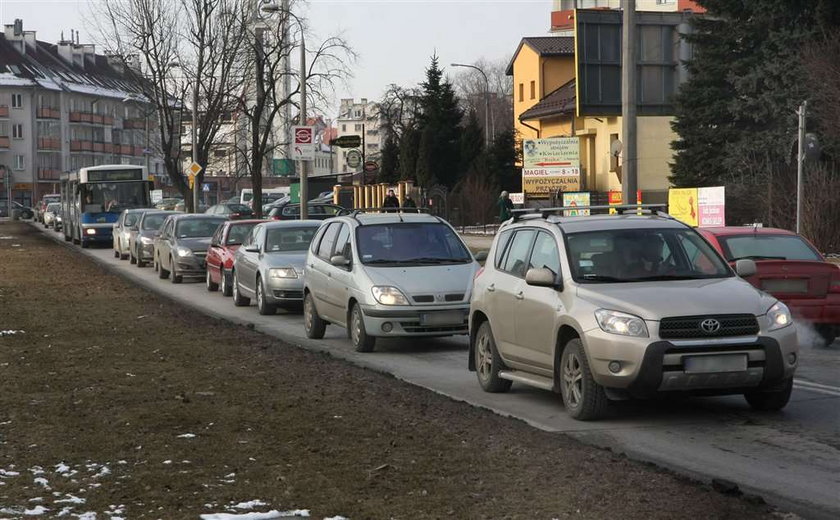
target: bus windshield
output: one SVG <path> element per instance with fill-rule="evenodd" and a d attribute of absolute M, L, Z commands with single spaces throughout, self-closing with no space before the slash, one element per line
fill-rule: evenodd
<path fill-rule="evenodd" d="M 99 213 L 104 212 L 119 213 L 126 209 L 149 207 L 147 183 L 143 182 L 106 182 L 104 183 L 89 183 L 82 185 L 82 211 L 88 213 Z"/>

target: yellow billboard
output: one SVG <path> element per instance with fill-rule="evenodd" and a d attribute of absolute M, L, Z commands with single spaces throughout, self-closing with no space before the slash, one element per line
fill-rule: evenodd
<path fill-rule="evenodd" d="M 679 220 L 691 226 L 697 226 L 699 222 L 699 215 L 698 192 L 698 188 L 671 188 L 669 191 L 668 203 L 670 215 Z"/>

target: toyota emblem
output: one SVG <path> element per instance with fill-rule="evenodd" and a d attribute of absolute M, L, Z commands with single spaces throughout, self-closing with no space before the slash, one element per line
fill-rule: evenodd
<path fill-rule="evenodd" d="M 700 324 L 700 329 L 704 332 L 708 334 L 713 334 L 719 331 L 721 327 L 721 325 L 719 321 L 715 319 L 705 319 Z"/>

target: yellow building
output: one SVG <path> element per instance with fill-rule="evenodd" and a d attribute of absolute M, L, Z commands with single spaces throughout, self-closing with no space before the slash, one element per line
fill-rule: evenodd
<path fill-rule="evenodd" d="M 574 38 L 569 36 L 523 37 L 508 67 L 507 74 L 513 77 L 514 99 L 514 125 L 520 139 L 580 136 L 581 178 L 581 190 L 604 192 L 622 189 L 619 178 L 620 158 L 611 154 L 611 142 L 621 139 L 621 117 L 576 116 L 577 89 L 586 87 L 577 84 L 574 47 Z M 637 140 L 639 189 L 650 194 L 644 200 L 658 202 L 669 186 L 668 177 L 673 153 L 670 146 L 676 135 L 671 129 L 672 116 L 646 116 L 638 118 Z"/>

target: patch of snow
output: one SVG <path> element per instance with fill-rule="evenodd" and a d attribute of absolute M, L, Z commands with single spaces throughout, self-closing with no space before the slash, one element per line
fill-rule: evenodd
<path fill-rule="evenodd" d="M 111 473 L 111 470 L 106 466 L 102 466 L 99 472 L 92 477 L 94 478 L 98 478 L 103 477 Z"/>
<path fill-rule="evenodd" d="M 42 477 L 38 477 L 33 480 L 34 483 L 42 486 L 46 488 L 47 488 L 49 483 L 47 479 Z"/>
<path fill-rule="evenodd" d="M 27 509 L 22 513 L 26 516 L 39 516 L 44 514 L 50 510 L 42 506 L 39 505 L 32 509 Z"/>
<path fill-rule="evenodd" d="M 96 520 L 97 516 L 98 515 L 94 512 L 85 512 L 78 516 L 78 520 Z"/>
<path fill-rule="evenodd" d="M 82 498 L 70 494 L 66 494 L 67 498 L 62 499 L 53 501 L 56 503 L 63 503 L 82 504 L 86 503 L 86 499 Z"/>
<path fill-rule="evenodd" d="M 9 336 L 15 335 L 19 333 L 25 333 L 25 331 L 23 330 L 0 330 L 0 337 Z"/>
<path fill-rule="evenodd" d="M 28 470 L 34 475 L 44 474 L 45 472 L 42 467 L 38 466 L 34 466 Z"/>
<path fill-rule="evenodd" d="M 43 500 L 43 498 L 41 497 L 37 497 L 29 499 L 29 502 L 42 502 Z"/>
<path fill-rule="evenodd" d="M 255 513 L 257 512 L 239 514 L 223 513 L 203 514 L 199 516 L 203 520 L 268 520 L 280 518 L 285 514 L 276 510 L 272 510 L 264 513 Z"/>
<path fill-rule="evenodd" d="M 70 467 L 65 464 L 62 462 L 55 466 L 55 472 L 58 473 L 66 473 L 70 471 Z"/>
<path fill-rule="evenodd" d="M 282 517 L 283 516 L 302 517 L 307 518 L 310 516 L 310 510 L 306 510 L 296 509 L 298 510 L 293 510 L 281 512 Z"/>
<path fill-rule="evenodd" d="M 21 473 L 15 471 L 5 470 L 0 468 L 0 477 L 13 477 L 21 475 L 19 474 Z"/>
<path fill-rule="evenodd" d="M 72 507 L 68 506 L 62 509 L 57 515 L 59 517 L 70 515 L 72 512 Z"/>
<path fill-rule="evenodd" d="M 326 520 L 348 520 L 350 519 L 339 515 L 338 516 L 330 517 L 323 519 Z"/>
<path fill-rule="evenodd" d="M 123 465 L 127 464 L 127 461 L 125 460 L 119 460 L 116 464 Z"/>
<path fill-rule="evenodd" d="M 192 433 L 183 433 L 185 434 L 178 435 L 177 438 L 186 438 L 184 439 L 195 438 L 196 436 L 196 435 Z"/>
<path fill-rule="evenodd" d="M 227 475 L 226 474 L 224 478 L 234 478 L 236 475 L 236 473 L 231 473 Z"/>
<path fill-rule="evenodd" d="M 268 504 L 258 499 L 253 500 L 246 502 L 241 502 L 232 506 L 235 509 L 254 509 L 255 507 L 268 505 Z"/>
<path fill-rule="evenodd" d="M 172 460 L 166 460 L 162 462 L 162 464 L 167 465 L 172 464 Z"/>
<path fill-rule="evenodd" d="M 0 236 L 0 240 L 10 240 L 15 238 L 17 237 L 11 236 Z"/>

